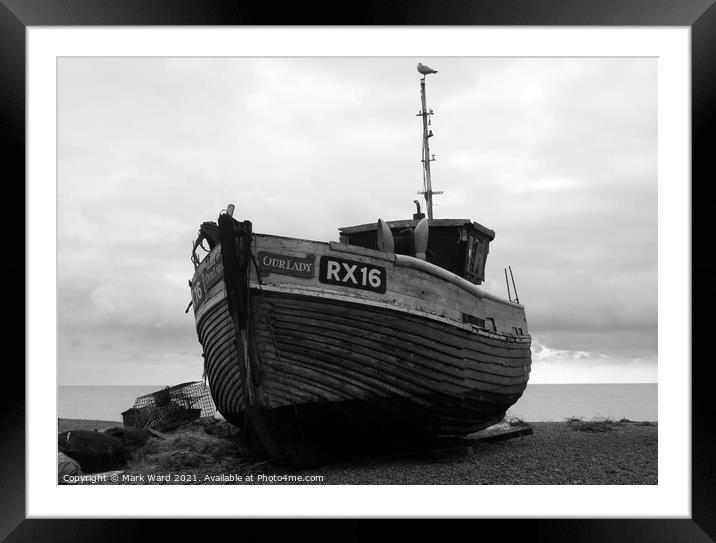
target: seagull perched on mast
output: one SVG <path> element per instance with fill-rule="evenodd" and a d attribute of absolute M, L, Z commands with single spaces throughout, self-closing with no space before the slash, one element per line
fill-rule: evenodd
<path fill-rule="evenodd" d="M 417 69 L 420 74 L 425 75 L 436 73 L 438 73 L 437 71 L 427 66 L 426 66 L 419 62 L 417 65 Z"/>

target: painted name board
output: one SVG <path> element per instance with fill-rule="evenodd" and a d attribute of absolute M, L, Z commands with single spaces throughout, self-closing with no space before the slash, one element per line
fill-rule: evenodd
<path fill-rule="evenodd" d="M 266 276 L 272 273 L 308 278 L 314 277 L 315 273 L 314 265 L 315 263 L 315 255 L 310 254 L 305 257 L 299 257 L 288 255 L 283 255 L 266 252 L 259 252 L 257 256 L 262 276 Z"/>
<path fill-rule="evenodd" d="M 386 293 L 386 269 L 383 267 L 351 260 L 327 256 L 322 256 L 320 260 L 319 275 L 319 282 L 327 284 L 338 285 L 381 293 Z"/>
<path fill-rule="evenodd" d="M 194 310 L 196 311 L 206 299 L 209 288 L 210 289 L 223 278 L 223 262 L 219 256 L 216 261 L 196 273 L 192 281 L 191 292 Z"/>
<path fill-rule="evenodd" d="M 223 263 L 220 257 L 214 263 L 208 266 L 205 269 L 203 273 L 207 289 L 209 289 L 216 284 L 219 280 L 223 278 Z"/>

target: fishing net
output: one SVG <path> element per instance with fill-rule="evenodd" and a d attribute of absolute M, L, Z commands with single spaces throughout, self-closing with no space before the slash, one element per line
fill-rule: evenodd
<path fill-rule="evenodd" d="M 139 428 L 156 428 L 193 420 L 214 415 L 216 408 L 210 394 L 209 387 L 202 381 L 184 383 L 163 389 L 136 398 L 133 407 L 122 413 L 124 425 Z"/>

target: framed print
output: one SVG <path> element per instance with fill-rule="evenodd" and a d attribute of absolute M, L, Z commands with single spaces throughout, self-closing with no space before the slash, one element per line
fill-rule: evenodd
<path fill-rule="evenodd" d="M 25 371 L 9 389 L 3 416 L 3 479 L 6 488 L 2 532 L 12 540 L 48 537 L 52 524 L 72 522 L 74 536 L 94 538 L 105 522 L 117 537 L 140 533 L 136 518 L 428 518 L 521 519 L 523 529 L 575 540 L 708 540 L 715 535 L 708 365 L 692 355 L 691 337 L 705 336 L 709 318 L 691 312 L 691 284 L 700 304 L 708 303 L 711 283 L 690 273 L 711 226 L 691 211 L 708 155 L 705 135 L 713 123 L 713 34 L 716 12 L 709 2 L 593 9 L 585 1 L 563 6 L 459 5 L 455 10 L 362 8 L 353 21 L 308 10 L 292 20 L 218 3 L 160 9 L 158 5 L 3 2 L 3 114 L 12 145 L 10 156 L 27 182 L 14 199 L 26 202 L 24 256 L 8 255 L 6 285 L 25 277 Z M 417 430 L 432 436 L 473 436 L 428 449 L 429 460 L 382 460 L 364 465 L 324 454 L 328 443 L 350 443 L 357 457 L 375 458 L 377 445 Z M 135 438 L 155 444 L 128 455 L 134 462 L 89 469 L 69 444 L 93 441 L 112 454 Z M 248 455 L 239 462 L 226 443 L 239 433 Z M 59 485 L 55 433 L 69 474 Z M 510 440 L 488 445 L 495 422 Z M 288 458 L 306 460 L 306 467 L 276 468 Z M 18 306 L 20 288 L 11 287 L 7 308 Z"/>

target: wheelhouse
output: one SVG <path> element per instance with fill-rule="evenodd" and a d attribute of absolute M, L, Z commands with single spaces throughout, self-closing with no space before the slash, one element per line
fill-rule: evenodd
<path fill-rule="evenodd" d="M 478 285 L 484 281 L 486 260 L 489 252 L 489 245 L 495 236 L 495 232 L 470 219 L 428 219 L 429 233 L 426 260 Z M 366 224 L 339 228 L 340 242 L 370 249 L 378 250 L 378 227 L 376 223 Z M 387 224 L 395 239 L 399 240 L 416 227 L 420 219 L 416 218 L 412 220 L 388 221 Z M 396 244 L 395 253 L 415 255 L 411 253 L 410 244 L 404 245 Z"/>

